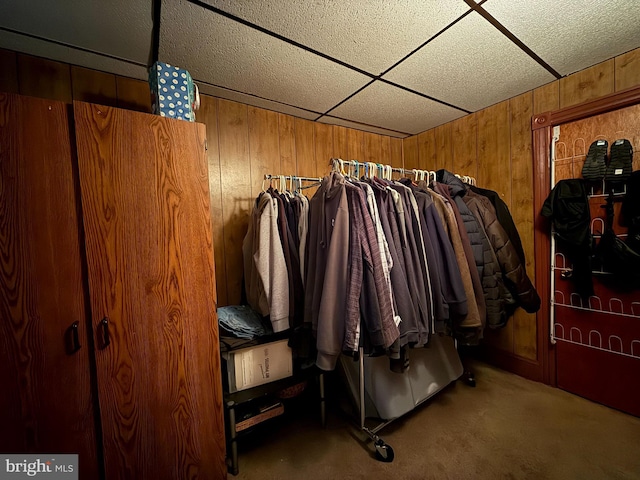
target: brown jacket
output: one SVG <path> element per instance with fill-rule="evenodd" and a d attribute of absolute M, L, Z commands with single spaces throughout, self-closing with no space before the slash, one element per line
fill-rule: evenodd
<path fill-rule="evenodd" d="M 540 299 L 526 272 L 521 260 L 508 235 L 497 219 L 495 209 L 489 199 L 469 190 L 463 199 L 483 226 L 490 244 L 493 249 L 504 278 L 506 286 L 516 300 L 517 304 L 530 313 L 536 312 L 540 307 Z"/>
<path fill-rule="evenodd" d="M 467 300 L 468 311 L 467 316 L 460 323 L 460 327 L 478 328 L 482 326 L 481 320 L 468 262 L 465 253 L 454 212 L 448 200 L 430 189 L 426 191 L 431 194 L 436 208 L 442 219 L 442 223 L 450 238 L 460 271 Z"/>

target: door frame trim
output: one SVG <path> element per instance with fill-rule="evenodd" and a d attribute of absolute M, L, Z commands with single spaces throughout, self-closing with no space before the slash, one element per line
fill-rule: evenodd
<path fill-rule="evenodd" d="M 553 127 L 630 106 L 640 103 L 640 85 L 573 106 L 532 116 L 531 128 L 533 137 L 534 199 L 534 239 L 536 288 L 541 298 L 541 308 L 536 316 L 537 326 L 537 346 L 538 358 L 541 362 L 543 382 L 557 387 L 556 362 L 556 348 L 549 342 L 550 330 L 550 271 L 551 267 L 550 225 L 548 220 L 539 214 L 545 200 L 550 192 L 550 155 Z"/>

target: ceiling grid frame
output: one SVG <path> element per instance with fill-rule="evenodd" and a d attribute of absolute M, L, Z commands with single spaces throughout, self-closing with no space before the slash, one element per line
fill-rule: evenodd
<path fill-rule="evenodd" d="M 0 7 L 0 47 L 120 75 L 146 79 L 146 67 L 156 59 L 188 69 L 204 93 L 307 119 L 402 138 L 469 114 L 639 47 L 636 25 L 640 22 L 640 2 L 609 0 L 593 2 L 541 0 L 534 5 L 528 0 L 439 0 L 355 1 L 321 0 L 293 4 L 284 0 L 257 3 L 250 0 L 116 0 L 107 7 L 99 0 L 59 0 L 54 7 L 46 0 L 5 0 Z M 465 57 L 465 40 L 474 36 L 474 29 L 482 29 L 483 47 Z M 611 11 L 618 12 L 615 29 L 598 24 L 598 18 Z M 206 41 L 216 34 L 214 25 L 228 32 L 209 45 Z M 193 45 L 194 31 L 198 33 L 195 53 L 189 54 L 183 42 Z M 434 59 L 460 64 L 444 70 Z M 188 8 L 193 8 L 188 18 L 179 18 Z M 208 19 L 194 27 L 207 11 Z M 239 49 L 234 44 L 252 38 Z M 555 15 L 540 15 L 551 8 Z M 235 68 L 234 72 L 224 71 L 226 65 Z"/>

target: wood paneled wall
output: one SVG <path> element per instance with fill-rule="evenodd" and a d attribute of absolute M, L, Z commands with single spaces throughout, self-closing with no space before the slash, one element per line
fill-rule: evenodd
<path fill-rule="evenodd" d="M 226 100 L 205 96 L 202 100 L 202 110 L 196 114 L 197 120 L 206 123 L 209 146 L 210 183 L 212 210 L 220 213 L 213 218 L 219 305 L 236 304 L 241 301 L 243 271 L 242 254 L 242 242 L 247 229 L 248 218 L 253 201 L 263 187 L 264 174 L 278 174 L 320 177 L 330 171 L 329 160 L 333 157 L 390 164 L 397 166 L 402 166 L 402 140 L 342 127 L 318 123 Z"/>
<path fill-rule="evenodd" d="M 621 90 L 640 85 L 640 48 L 533 90 L 425 132 L 403 139 L 403 151 L 406 168 L 440 169 L 446 168 L 457 173 L 475 176 L 479 186 L 495 190 L 508 205 L 522 238 L 527 261 L 527 272 L 534 281 L 534 219 L 538 212 L 533 212 L 533 165 L 531 123 L 531 115 L 582 103 Z M 485 341 L 494 359 L 507 368 L 514 363 L 510 359 L 523 362 L 539 362 L 536 316 L 519 309 L 505 328 L 496 332 L 487 331 Z"/>
<path fill-rule="evenodd" d="M 509 206 L 520 232 L 527 257 L 527 272 L 534 278 L 533 221 L 536 214 L 532 209 L 533 188 L 530 115 L 577 104 L 640 84 L 640 48 L 457 120 L 402 140 L 347 128 L 317 123 L 230 101 L 204 96 L 196 120 L 205 123 L 207 130 L 211 203 L 219 305 L 235 304 L 241 301 L 242 264 L 241 249 L 252 201 L 261 188 L 263 174 L 294 174 L 302 176 L 321 176 L 329 170 L 328 163 L 330 156 L 378 162 L 407 168 L 446 169 L 476 177 L 479 185 L 496 190 Z M 149 112 L 149 88 L 145 82 L 0 49 L 0 90 L 70 102 L 75 99 Z M 487 333 L 486 343 L 501 355 L 538 363 L 536 317 L 519 310 L 505 329 Z"/>
<path fill-rule="evenodd" d="M 209 173 L 218 306 L 236 304 L 241 301 L 243 267 L 241 250 L 252 202 L 262 188 L 264 174 L 277 174 L 320 177 L 330 170 L 329 159 L 335 157 L 402 166 L 402 140 L 343 127 L 318 123 L 235 102 L 202 95 L 201 109 L 196 112 L 197 121 L 205 124 L 207 131 Z M 149 88 L 146 82 L 0 49 L 0 91 L 66 101 L 79 100 L 146 112 L 150 111 Z M 314 193 L 312 188 L 305 193 Z"/>

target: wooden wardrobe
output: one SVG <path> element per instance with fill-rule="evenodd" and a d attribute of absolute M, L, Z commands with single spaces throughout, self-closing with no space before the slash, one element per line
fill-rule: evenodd
<path fill-rule="evenodd" d="M 0 386 L 0 452 L 78 453 L 81 479 L 226 479 L 224 431 L 212 240 L 204 125 L 80 102 L 71 106 L 58 102 L 0 93 Z"/>

